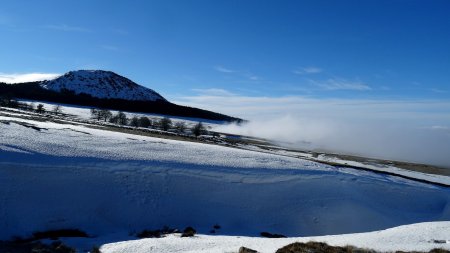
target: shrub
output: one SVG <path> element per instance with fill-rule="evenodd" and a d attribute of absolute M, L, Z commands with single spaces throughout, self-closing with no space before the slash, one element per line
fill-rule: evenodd
<path fill-rule="evenodd" d="M 179 230 L 177 229 L 169 228 L 168 226 L 164 226 L 162 229 L 152 230 L 144 230 L 136 234 L 136 237 L 141 238 L 160 238 L 167 234 L 170 234 L 179 232 Z"/>
<path fill-rule="evenodd" d="M 267 232 L 262 232 L 259 234 L 263 237 L 270 238 L 286 238 L 286 236 L 284 235 L 278 234 L 274 234 Z"/>
<path fill-rule="evenodd" d="M 141 238 L 161 238 L 162 234 L 161 230 L 144 230 L 136 234 L 136 237 Z"/>
<path fill-rule="evenodd" d="M 183 232 L 181 236 L 182 237 L 192 237 L 196 234 L 196 230 L 194 228 L 190 227 L 186 227 Z"/>
<path fill-rule="evenodd" d="M 302 243 L 296 242 L 283 247 L 277 250 L 276 253 L 294 253 L 313 252 L 336 253 L 375 253 L 376 251 L 357 248 L 350 246 L 339 247 L 331 246 L 325 243 L 319 242 L 312 242 Z"/>

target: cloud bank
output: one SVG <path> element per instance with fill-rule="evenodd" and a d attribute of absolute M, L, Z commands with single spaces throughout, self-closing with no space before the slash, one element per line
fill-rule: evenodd
<path fill-rule="evenodd" d="M 313 150 L 317 149 L 341 153 L 396 160 L 415 162 L 450 167 L 450 159 L 448 155 L 450 148 L 450 102 L 435 100 L 372 100 L 350 99 L 320 99 L 294 96 L 288 97 L 252 97 L 235 95 L 221 96 L 212 92 L 203 92 L 196 96 L 175 98 L 176 103 L 203 108 L 248 119 L 249 123 L 240 126 L 234 125 L 221 126 L 217 130 L 231 133 L 247 135 L 270 139 L 292 147 Z"/>
<path fill-rule="evenodd" d="M 62 74 L 52 73 L 32 73 L 16 74 L 12 74 L 0 73 L 0 82 L 9 83 L 15 83 L 30 82 L 35 81 L 50 80 L 55 78 L 61 75 Z"/>

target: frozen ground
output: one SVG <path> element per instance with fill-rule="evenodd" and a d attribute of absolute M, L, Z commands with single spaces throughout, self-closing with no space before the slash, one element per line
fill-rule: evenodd
<path fill-rule="evenodd" d="M 108 237 L 112 234 L 123 235 L 146 229 L 157 229 L 166 226 L 181 228 L 193 225 L 201 234 L 207 234 L 214 224 L 221 224 L 220 235 L 256 236 L 263 231 L 291 236 L 306 236 L 364 232 L 421 222 L 450 220 L 450 189 L 403 179 L 397 177 L 345 168 L 338 168 L 295 158 L 211 145 L 153 138 L 87 128 L 82 126 L 25 120 L 12 116 L 0 116 L 0 211 L 0 240 L 16 236 L 26 236 L 35 231 L 66 228 L 77 228 L 99 238 L 113 238 L 109 242 L 126 239 L 124 236 Z M 214 246 L 222 237 L 199 236 L 189 242 L 200 242 L 187 247 L 182 239 L 171 239 L 136 241 L 128 245 L 128 251 L 120 248 L 122 244 L 105 246 L 105 252 L 134 252 L 138 249 L 165 247 L 192 248 L 191 252 L 199 252 L 199 247 L 211 246 L 215 250 L 203 252 L 225 252 Z M 249 238 L 250 246 L 259 245 L 259 239 L 270 244 L 273 239 Z M 437 223 L 437 231 L 448 231 L 449 224 Z M 359 246 L 356 239 L 352 244 Z M 280 246 L 287 244 L 280 240 Z"/>

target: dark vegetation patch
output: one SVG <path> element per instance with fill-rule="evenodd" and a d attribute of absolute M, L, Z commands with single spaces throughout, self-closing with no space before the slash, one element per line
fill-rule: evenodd
<path fill-rule="evenodd" d="M 179 230 L 175 228 L 171 228 L 167 226 L 165 226 L 161 229 L 151 230 L 144 230 L 136 234 L 136 237 L 141 238 L 159 238 L 163 237 L 168 234 L 178 233 L 179 231 Z"/>
<path fill-rule="evenodd" d="M 190 227 L 186 227 L 183 232 L 181 236 L 182 237 L 192 237 L 196 234 L 196 230 L 194 228 Z"/>
<path fill-rule="evenodd" d="M 274 234 L 267 232 L 262 232 L 259 234 L 263 237 L 270 238 L 286 238 L 286 236 L 281 234 Z"/>
<path fill-rule="evenodd" d="M 52 230 L 41 232 L 37 232 L 33 233 L 33 239 L 35 240 L 48 239 L 53 239 L 53 240 L 57 239 L 61 237 L 82 237 L 86 238 L 90 237 L 84 232 L 78 229 L 61 229 L 59 230 Z"/>
<path fill-rule="evenodd" d="M 3 253 L 75 253 L 76 251 L 75 249 L 68 246 L 59 241 L 52 242 L 51 244 L 45 244 L 38 241 L 36 242 L 28 242 L 6 241 L 0 241 L 0 252 Z"/>
<path fill-rule="evenodd" d="M 80 238 L 89 238 L 89 235 L 83 231 L 82 231 L 78 229 L 58 229 L 60 230 L 56 230 L 40 231 L 34 232 L 32 236 L 28 238 L 14 237 L 12 241 L 12 242 L 19 243 L 27 243 L 36 241 L 44 239 L 57 240 L 62 237 L 65 238 L 71 237 Z"/>
<path fill-rule="evenodd" d="M 249 248 L 244 247 L 240 247 L 238 252 L 241 253 L 257 253 L 257 251 Z"/>
<path fill-rule="evenodd" d="M 376 251 L 364 249 L 357 248 L 352 246 L 337 247 L 328 245 L 328 244 L 321 242 L 312 242 L 302 243 L 296 242 L 283 247 L 277 250 L 276 253 L 376 253 Z"/>
<path fill-rule="evenodd" d="M 276 253 L 378 253 L 374 250 L 358 248 L 353 246 L 342 246 L 344 247 L 336 246 L 331 246 L 325 243 L 321 242 L 310 242 L 304 243 L 296 242 L 283 247 L 277 250 Z M 450 253 L 450 251 L 443 249 L 433 249 L 427 253 Z M 400 251 L 395 252 L 398 253 L 423 253 L 425 252 L 414 251 L 410 252 Z"/>

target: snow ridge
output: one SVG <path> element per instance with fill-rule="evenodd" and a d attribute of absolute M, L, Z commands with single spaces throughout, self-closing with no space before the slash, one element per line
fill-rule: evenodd
<path fill-rule="evenodd" d="M 145 101 L 154 101 L 158 100 L 167 101 L 163 97 L 153 90 L 139 85 L 132 81 L 111 71 L 97 70 L 79 70 L 77 71 L 71 71 L 55 79 L 47 81 L 42 81 L 40 84 L 42 88 L 60 92 L 63 90 L 69 90 L 74 92 L 77 94 L 84 93 L 99 98 L 108 98 Z"/>

